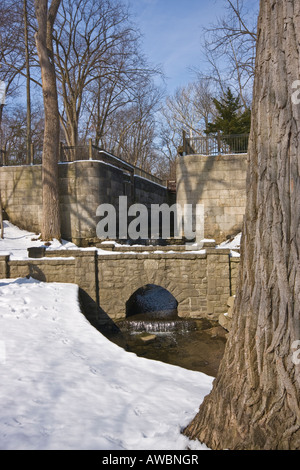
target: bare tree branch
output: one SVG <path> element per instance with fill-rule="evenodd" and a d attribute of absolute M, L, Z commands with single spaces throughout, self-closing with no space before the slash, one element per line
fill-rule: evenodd
<path fill-rule="evenodd" d="M 220 19 L 212 26 L 204 29 L 205 35 L 204 49 L 206 53 L 206 57 L 212 68 L 211 76 L 216 76 L 223 94 L 229 83 L 231 87 L 235 87 L 240 96 L 243 103 L 247 106 L 249 105 L 249 95 L 252 90 L 251 84 L 254 77 L 255 64 L 257 28 L 257 17 L 256 12 L 251 14 L 246 10 L 243 0 L 227 0 L 227 16 Z"/>

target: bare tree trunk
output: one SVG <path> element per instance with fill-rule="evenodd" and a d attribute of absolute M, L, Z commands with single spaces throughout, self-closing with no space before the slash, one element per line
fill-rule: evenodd
<path fill-rule="evenodd" d="M 26 71 L 26 83 L 27 105 L 27 122 L 26 139 L 27 159 L 26 157 L 27 164 L 31 164 L 31 152 L 32 148 L 31 143 L 32 143 L 31 128 L 31 100 L 30 77 L 30 70 L 29 55 L 28 32 L 28 23 L 27 4 L 27 0 L 24 0 L 23 6 L 24 24 L 24 29 L 25 49 Z"/>
<path fill-rule="evenodd" d="M 0 238 L 3 239 L 4 237 L 4 232 L 3 215 L 2 199 L 1 197 L 1 189 L 0 192 Z"/>
<path fill-rule="evenodd" d="M 3 111 L 4 105 L 2 104 L 0 104 L 0 150 L 3 150 L 3 134 L 2 127 Z M 2 157 L 0 161 L 0 165 L 3 164 L 3 156 L 0 157 Z"/>
<path fill-rule="evenodd" d="M 2 147 L 2 121 L 3 109 L 4 105 L 2 104 L 0 104 L 0 166 L 4 163 L 4 159 L 5 161 L 2 151 L 1 153 Z M 3 239 L 4 237 L 4 230 L 2 206 L 1 189 L 0 187 L 0 238 Z"/>
<path fill-rule="evenodd" d="M 299 157 L 300 105 L 293 104 L 293 82 L 299 80 L 300 38 L 300 3 L 296 0 L 262 0 L 260 8 L 251 136 L 248 157 L 247 202 L 242 241 L 240 279 L 233 315 L 234 319 L 223 359 L 211 392 L 204 400 L 197 415 L 183 432 L 192 439 L 198 439 L 212 449 L 246 449 L 289 450 L 300 449 L 300 366 L 294 358 L 293 349 L 300 339 L 300 271 L 299 267 L 300 227 L 300 161 Z"/>
<path fill-rule="evenodd" d="M 58 180 L 59 140 L 59 117 L 55 68 L 53 59 L 52 40 L 53 26 L 60 2 L 60 0 L 53 0 L 48 11 L 48 0 L 35 0 L 35 6 L 36 16 L 38 23 L 38 30 L 36 34 L 36 45 L 41 69 L 44 105 L 45 116 L 44 137 L 42 170 L 43 186 L 43 205 L 42 240 L 61 239 Z"/>

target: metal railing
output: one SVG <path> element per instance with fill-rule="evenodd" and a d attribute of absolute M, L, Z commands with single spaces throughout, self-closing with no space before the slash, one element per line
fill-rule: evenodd
<path fill-rule="evenodd" d="M 164 186 L 166 185 L 164 181 L 148 172 L 108 152 L 102 148 L 94 145 L 90 139 L 89 145 L 80 145 L 75 147 L 61 146 L 60 155 L 60 162 L 70 162 L 82 160 L 98 160 L 116 167 L 122 170 L 127 173 L 133 177 L 136 176 L 141 177 L 148 180 Z"/>
<path fill-rule="evenodd" d="M 6 152 L 4 150 L 0 149 L 0 166 L 2 166 L 6 165 Z"/>
<path fill-rule="evenodd" d="M 42 149 L 34 149 L 32 144 L 31 149 L 30 156 L 28 157 L 25 148 L 18 151 L 14 149 L 0 150 L 0 166 L 17 166 L 35 164 L 41 164 L 42 160 Z"/>
<path fill-rule="evenodd" d="M 60 144 L 60 148 L 59 161 L 62 162 L 72 162 L 80 160 L 86 160 L 93 159 L 89 153 L 90 151 L 89 147 L 86 145 L 70 146 L 66 146 L 62 143 Z"/>
<path fill-rule="evenodd" d="M 163 186 L 167 186 L 167 182 L 144 170 L 131 164 L 99 147 L 95 146 L 90 139 L 89 145 L 66 146 L 62 143 L 60 144 L 59 161 L 61 163 L 73 162 L 83 160 L 97 160 L 111 165 L 120 169 L 130 177 L 133 181 L 133 177 L 140 177 Z M 31 157 L 29 162 L 25 151 L 17 153 L 8 151 L 0 150 L 0 165 L 6 166 L 33 165 L 42 163 L 42 150 L 36 149 L 32 146 L 31 151 Z"/>
<path fill-rule="evenodd" d="M 194 137 L 186 137 L 185 131 L 183 134 L 183 145 L 180 154 L 182 155 L 197 154 L 210 156 L 217 155 L 227 155 L 232 154 L 247 153 L 248 147 L 249 134 L 229 135 L 225 135 L 221 133 L 206 135 L 208 136 Z"/>

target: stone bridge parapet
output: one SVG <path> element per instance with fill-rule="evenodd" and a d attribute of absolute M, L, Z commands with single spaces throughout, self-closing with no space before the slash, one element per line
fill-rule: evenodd
<path fill-rule="evenodd" d="M 156 285 L 166 289 L 178 300 L 178 313 L 180 317 L 219 319 L 219 315 L 227 311 L 227 301 L 230 296 L 235 294 L 235 286 L 238 273 L 239 257 L 232 257 L 229 249 L 214 248 L 210 246 L 197 251 L 191 251 L 182 246 L 162 247 L 118 247 L 113 252 L 108 245 L 106 250 L 93 249 L 54 250 L 46 249 L 41 258 L 12 259 L 7 255 L 0 256 L 0 278 L 13 278 L 29 276 L 45 282 L 58 282 L 75 283 L 113 320 L 125 318 L 126 314 L 126 303 L 134 292 L 141 287 L 150 284 Z"/>

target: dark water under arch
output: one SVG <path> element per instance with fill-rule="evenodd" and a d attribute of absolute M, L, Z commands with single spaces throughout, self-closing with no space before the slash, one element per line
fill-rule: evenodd
<path fill-rule="evenodd" d="M 220 360 L 223 354 L 226 341 L 224 337 L 216 335 L 212 332 L 220 329 L 216 322 L 203 319 L 180 318 L 177 309 L 178 303 L 174 296 L 167 290 L 157 285 L 148 284 L 136 290 L 126 302 L 126 319 L 119 321 L 118 326 L 126 339 L 128 350 L 140 356 L 194 370 L 200 371 L 212 376 L 216 376 Z M 150 342 L 145 338 L 150 337 Z"/>
<path fill-rule="evenodd" d="M 165 320 L 176 319 L 178 318 L 177 309 L 178 303 L 174 296 L 165 288 L 152 284 L 148 284 L 141 287 L 133 293 L 126 303 L 126 318 L 131 318 L 142 315 L 150 320 Z"/>

